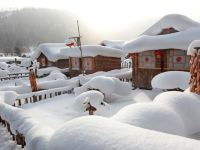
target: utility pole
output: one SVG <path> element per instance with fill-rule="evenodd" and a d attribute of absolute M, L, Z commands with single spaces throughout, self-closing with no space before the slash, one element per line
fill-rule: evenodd
<path fill-rule="evenodd" d="M 69 37 L 69 39 L 73 39 L 78 47 L 80 51 L 81 55 L 80 62 L 80 68 L 82 75 L 84 73 L 82 65 L 82 57 L 83 59 L 82 50 L 81 41 L 81 37 L 80 32 L 78 19 L 77 21 L 78 35 L 79 36 Z"/>

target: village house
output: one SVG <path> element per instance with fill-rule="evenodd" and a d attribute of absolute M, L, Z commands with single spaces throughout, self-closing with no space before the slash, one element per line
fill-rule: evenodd
<path fill-rule="evenodd" d="M 62 69 L 64 68 L 68 68 L 69 66 L 69 61 L 67 56 L 65 56 L 61 55 L 60 50 L 66 47 L 65 43 L 44 43 L 42 44 L 41 44 L 37 47 L 32 55 L 32 60 L 37 60 L 38 63 L 39 61 L 39 66 L 40 68 L 51 67 L 57 67 Z"/>
<path fill-rule="evenodd" d="M 123 53 L 121 50 L 103 46 L 98 45 L 94 46 L 87 46 L 85 45 L 81 47 L 82 49 L 82 56 L 81 58 L 81 53 L 79 48 L 78 47 L 72 48 L 66 48 L 61 50 L 62 55 L 69 56 L 69 73 L 70 77 L 73 77 L 78 75 L 82 73 L 90 74 L 98 71 L 108 71 L 121 68 L 121 57 L 123 57 Z"/>
<path fill-rule="evenodd" d="M 192 26 L 197 26 L 200 27 L 200 24 L 193 22 L 187 18 L 183 16 L 179 15 L 171 15 L 165 17 L 137 38 L 124 44 L 123 49 L 126 53 L 129 53 L 129 57 L 131 57 L 133 62 L 132 66 L 133 70 L 132 74 L 133 80 L 133 86 L 146 89 L 151 89 L 151 81 L 154 76 L 162 72 L 169 71 L 189 71 L 189 66 L 190 56 L 187 55 L 187 49 L 190 43 L 194 40 L 200 38 L 199 32 L 200 28 L 195 28 Z M 180 21 L 175 23 L 170 21 L 175 19 Z M 186 24 L 190 24 L 191 26 L 186 28 Z"/>

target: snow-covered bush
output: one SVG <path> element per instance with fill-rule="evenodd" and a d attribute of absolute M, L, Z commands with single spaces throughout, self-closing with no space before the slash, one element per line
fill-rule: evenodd
<path fill-rule="evenodd" d="M 91 89 L 98 90 L 102 92 L 105 96 L 105 100 L 108 102 L 109 102 L 112 94 L 117 94 L 123 96 L 129 95 L 131 92 L 131 85 L 129 83 L 123 82 L 116 78 L 112 77 L 96 76 L 98 77 L 95 77 L 90 80 L 81 87 L 77 89 L 75 89 L 75 94 L 78 95 L 82 93 L 80 92 L 84 92 Z"/>
<path fill-rule="evenodd" d="M 152 79 L 151 84 L 153 88 L 166 89 L 173 89 L 178 88 L 184 90 L 188 88 L 189 86 L 189 80 L 190 76 L 189 72 L 177 71 L 170 71 L 162 73 L 161 73 L 157 75 Z"/>
<path fill-rule="evenodd" d="M 104 100 L 104 96 L 101 92 L 93 90 L 91 90 L 86 92 L 85 92 L 81 94 L 75 98 L 74 107 L 77 111 L 86 111 L 87 106 L 88 108 L 88 103 L 89 103 L 94 107 L 98 110 L 97 111 L 100 109 L 103 109 L 104 107 L 108 107 L 108 104 L 107 103 L 102 100 Z"/>
<path fill-rule="evenodd" d="M 112 117 L 112 119 L 125 123 L 136 126 L 152 130 L 169 133 L 172 134 L 180 135 L 184 135 L 184 126 L 182 121 L 180 117 L 174 112 L 168 108 L 153 104 L 149 103 L 139 103 L 137 104 L 133 104 L 125 107 L 120 110 L 117 114 Z"/>
<path fill-rule="evenodd" d="M 195 133 L 200 132 L 200 108 L 200 96 L 193 93 L 187 92 L 178 92 L 174 91 L 172 92 L 166 92 L 156 96 L 153 102 L 155 104 L 159 104 L 169 108 L 175 112 L 180 116 L 183 121 L 185 128 L 185 133 L 188 135 L 194 134 Z"/>
<path fill-rule="evenodd" d="M 59 129 L 53 134 L 49 142 L 48 150 L 62 150 L 66 149 L 73 150 L 162 150 L 198 150 L 200 146 L 200 142 L 199 141 L 182 137 L 163 133 L 159 132 L 152 131 L 145 129 L 114 121 L 113 120 L 95 116 L 89 116 L 85 117 L 81 117 L 72 120 L 66 123 Z"/>
<path fill-rule="evenodd" d="M 12 73 L 20 73 L 22 70 L 22 68 L 18 66 L 14 65 L 11 65 L 8 69 L 9 72 Z"/>

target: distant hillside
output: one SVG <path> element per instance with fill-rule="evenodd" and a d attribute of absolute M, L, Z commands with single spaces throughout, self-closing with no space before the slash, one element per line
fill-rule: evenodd
<path fill-rule="evenodd" d="M 40 43 L 47 42 L 62 42 L 66 39 L 67 35 L 71 33 L 70 31 L 74 31 L 75 27 L 71 26 L 76 24 L 75 23 L 75 18 L 74 18 L 68 13 L 62 11 L 47 9 L 39 9 L 27 8 L 25 9 L 17 10 L 0 12 L 0 52 L 12 52 L 19 53 L 25 51 L 30 47 L 32 47 L 36 46 Z"/>

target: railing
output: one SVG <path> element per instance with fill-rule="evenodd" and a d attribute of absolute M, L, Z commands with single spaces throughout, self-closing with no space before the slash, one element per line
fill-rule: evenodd
<path fill-rule="evenodd" d="M 64 94 L 68 94 L 72 93 L 73 89 L 73 88 L 69 86 L 67 87 L 55 88 L 53 89 L 45 90 L 34 92 L 29 93 L 25 94 L 20 94 L 22 95 L 17 96 L 16 100 L 13 106 L 20 106 L 24 104 L 30 103 L 34 103 L 38 101 L 44 100 L 45 99 L 50 98 Z"/>
<path fill-rule="evenodd" d="M 5 80 L 9 80 L 21 78 L 28 77 L 29 72 L 28 74 L 28 72 L 23 72 L 25 73 L 18 73 L 8 74 L 8 76 L 6 77 L 1 77 L 0 79 L 1 81 Z"/>

